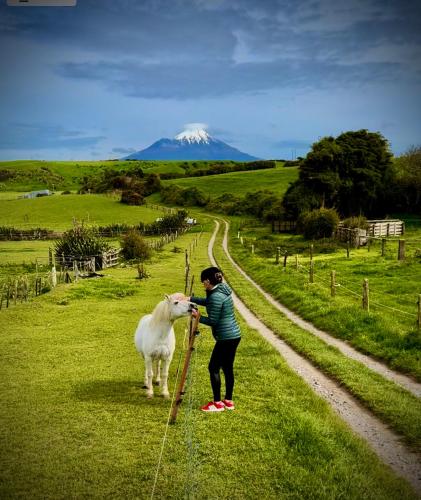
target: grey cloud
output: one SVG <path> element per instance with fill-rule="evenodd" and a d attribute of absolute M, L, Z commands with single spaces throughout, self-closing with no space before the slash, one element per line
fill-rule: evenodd
<path fill-rule="evenodd" d="M 273 62 L 236 64 L 230 62 L 186 64 L 133 64 L 123 61 L 118 63 L 103 61 L 95 63 L 63 63 L 56 68 L 57 73 L 64 77 L 99 81 L 110 90 L 121 93 L 127 96 L 145 98 L 178 99 L 183 100 L 193 98 L 264 92 L 276 88 L 296 88 L 306 89 L 340 87 L 358 87 L 368 83 L 396 81 L 401 75 L 402 69 L 398 64 L 380 63 L 366 63 L 350 65 L 333 64 L 315 61 L 278 61 Z"/>
<path fill-rule="evenodd" d="M 14 122 L 0 127 L 0 149 L 18 149 L 25 150 L 58 149 L 65 148 L 74 149 L 83 147 L 94 146 L 106 138 L 103 136 L 85 136 L 82 132 L 64 129 L 63 127 L 54 125 L 31 124 L 19 123 Z"/>

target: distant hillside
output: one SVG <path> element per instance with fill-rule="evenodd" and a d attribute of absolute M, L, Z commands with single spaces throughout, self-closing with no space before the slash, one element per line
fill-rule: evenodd
<path fill-rule="evenodd" d="M 212 197 L 216 197 L 225 193 L 229 193 L 242 196 L 248 192 L 253 192 L 266 189 L 280 194 L 281 195 L 285 192 L 291 182 L 295 181 L 298 177 L 298 167 L 285 168 L 278 166 L 277 168 L 261 170 L 229 173 L 215 176 L 183 178 L 163 181 L 163 185 L 177 185 L 183 188 L 195 186 Z M 152 196 L 154 200 L 158 199 L 159 193 Z"/>
<path fill-rule="evenodd" d="M 187 172 L 206 169 L 216 163 L 209 161 L 172 161 L 118 160 L 86 161 L 51 161 L 29 160 L 20 160 L 16 161 L 6 161 L 0 162 L 0 191 L 27 191 L 47 188 L 54 190 L 78 190 L 84 177 L 97 174 L 106 169 L 129 172 L 134 169 L 141 168 L 145 174 L 151 173 L 183 175 Z M 231 164 L 235 162 L 218 162 L 225 164 Z"/>

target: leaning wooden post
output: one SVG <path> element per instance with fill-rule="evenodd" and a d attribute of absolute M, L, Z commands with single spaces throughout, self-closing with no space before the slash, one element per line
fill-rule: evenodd
<path fill-rule="evenodd" d="M 314 246 L 312 243 L 310 246 L 310 261 L 314 260 L 313 259 L 313 254 Z"/>
<path fill-rule="evenodd" d="M 399 242 L 398 253 L 398 260 L 404 260 L 405 258 L 405 240 L 401 240 L 400 238 Z"/>
<path fill-rule="evenodd" d="M 350 245 L 349 236 L 347 240 L 347 245 L 346 250 L 347 258 L 349 258 L 350 254 Z"/>
<path fill-rule="evenodd" d="M 182 401 L 182 397 L 184 394 L 184 388 L 192 354 L 194 350 L 194 346 L 195 338 L 198 334 L 199 315 L 194 320 L 190 319 L 189 334 L 189 340 L 182 373 L 181 374 L 179 385 L 176 396 L 173 402 L 170 419 L 169 423 L 174 424 L 176 420 L 179 407 Z M 190 290 L 190 294 L 192 294 L 192 288 L 194 277 L 192 279 Z"/>
<path fill-rule="evenodd" d="M 241 245 L 244 245 L 243 237 L 242 236 L 240 237 Z"/>
<path fill-rule="evenodd" d="M 331 272 L 331 296 L 334 297 L 336 296 L 336 272 L 337 271 L 333 270 Z"/>
<path fill-rule="evenodd" d="M 369 312 L 369 284 L 368 279 L 364 279 L 363 284 L 363 292 L 362 303 L 363 309 Z"/>
<path fill-rule="evenodd" d="M 381 249 L 381 256 L 384 257 L 385 255 L 386 239 L 384 238 L 382 238 Z"/>
<path fill-rule="evenodd" d="M 237 239 L 241 238 L 240 237 L 240 231 L 238 231 L 237 234 Z"/>
<path fill-rule="evenodd" d="M 276 258 L 275 262 L 278 266 L 279 263 L 280 255 L 280 247 L 277 247 L 276 254 Z"/>
<path fill-rule="evenodd" d="M 309 279 L 309 283 L 314 283 L 314 261 L 312 260 L 311 259 L 310 264 Z"/>
<path fill-rule="evenodd" d="M 285 271 L 285 269 L 287 264 L 287 260 L 288 254 L 289 253 L 285 252 L 283 262 L 283 267 Z"/>

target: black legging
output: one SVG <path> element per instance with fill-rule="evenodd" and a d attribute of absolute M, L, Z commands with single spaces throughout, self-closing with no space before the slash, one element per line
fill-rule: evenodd
<path fill-rule="evenodd" d="M 234 338 L 236 339 L 221 340 L 217 341 L 214 347 L 210 360 L 208 368 L 209 368 L 210 378 L 214 399 L 214 401 L 221 401 L 221 388 L 220 369 L 222 368 L 225 378 L 225 384 L 226 388 L 225 399 L 231 400 L 234 384 L 234 376 L 233 367 L 236 350 L 241 338 Z"/>

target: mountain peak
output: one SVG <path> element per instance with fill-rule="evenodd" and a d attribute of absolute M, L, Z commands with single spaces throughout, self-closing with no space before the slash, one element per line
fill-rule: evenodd
<path fill-rule="evenodd" d="M 175 136 L 175 140 L 184 141 L 190 143 L 202 143 L 209 144 L 212 140 L 211 136 L 207 132 L 204 128 L 200 128 L 188 127 L 182 132 Z"/>

